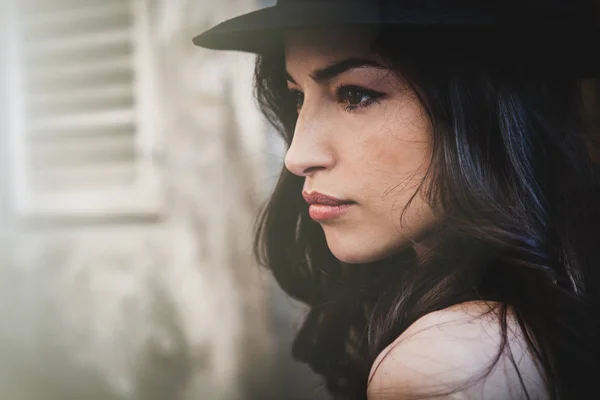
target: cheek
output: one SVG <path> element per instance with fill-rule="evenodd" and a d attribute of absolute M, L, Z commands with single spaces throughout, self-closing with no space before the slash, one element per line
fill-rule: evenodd
<path fill-rule="evenodd" d="M 430 163 L 431 151 L 431 137 L 427 126 L 418 114 L 412 113 L 406 117 L 393 122 L 389 118 L 387 123 L 378 125 L 378 129 L 374 130 L 363 136 L 357 152 L 357 165 L 361 165 L 366 184 L 371 194 L 379 196 L 379 201 L 387 202 L 391 199 L 401 200 L 412 196 L 425 176 Z"/>
<path fill-rule="evenodd" d="M 394 114 L 388 112 L 369 116 L 369 125 L 354 126 L 352 138 L 344 143 L 340 157 L 344 162 L 344 176 L 351 185 L 348 193 L 356 192 L 359 205 L 356 213 L 349 215 L 345 220 L 323 226 L 329 247 L 337 258 L 348 263 L 362 263 L 384 258 L 395 253 L 417 238 L 434 220 L 433 213 L 420 192 L 413 198 L 429 167 L 431 152 L 431 135 L 427 124 L 416 107 L 407 106 Z M 393 114 L 398 118 L 389 118 Z"/>
<path fill-rule="evenodd" d="M 382 225 L 394 224 L 392 228 L 399 228 L 403 231 L 407 229 L 412 233 L 419 228 L 420 224 L 427 218 L 428 210 L 422 191 L 419 191 L 431 162 L 431 136 L 427 120 L 423 118 L 418 107 L 407 105 L 404 109 L 403 117 L 388 123 L 380 129 L 377 135 L 371 135 L 364 148 L 371 148 L 374 153 L 364 157 L 371 160 L 371 176 L 368 183 L 371 188 L 372 195 L 378 196 L 371 201 L 379 213 L 383 213 L 378 216 Z M 402 225 L 400 220 L 403 216 Z"/>

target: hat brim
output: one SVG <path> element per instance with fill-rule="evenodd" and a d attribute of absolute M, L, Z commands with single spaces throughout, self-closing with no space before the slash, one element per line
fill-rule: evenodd
<path fill-rule="evenodd" d="M 218 50 L 231 50 L 261 53 L 280 43 L 280 36 L 282 31 L 296 28 L 327 27 L 343 25 L 386 25 L 390 24 L 409 27 L 435 27 L 433 26 L 483 28 L 492 24 L 493 15 L 469 14 L 464 14 L 451 15 L 447 13 L 423 12 L 423 10 L 404 8 L 398 13 L 380 14 L 377 8 L 359 3 L 342 7 L 334 3 L 322 2 L 307 2 L 302 4 L 294 3 L 286 4 L 282 6 L 271 6 L 229 19 L 202 33 L 193 38 L 193 43 L 198 46 Z"/>
<path fill-rule="evenodd" d="M 505 51 L 512 48 L 520 57 L 524 65 L 528 56 L 538 67 L 547 62 L 547 68 L 583 77 L 600 76 L 600 57 L 594 51 L 600 41 L 600 27 L 583 27 L 565 23 L 561 25 L 537 25 L 530 17 L 522 16 L 523 25 L 506 25 L 504 16 L 488 12 L 451 14 L 429 10 L 403 8 L 400 12 L 381 14 L 373 7 L 342 7 L 326 2 L 307 2 L 302 4 L 294 3 L 264 8 L 229 19 L 192 38 L 194 44 L 208 49 L 241 51 L 262 54 L 282 45 L 282 33 L 286 30 L 315 27 L 330 27 L 348 25 L 392 26 L 410 32 L 410 39 L 418 45 L 431 38 L 426 44 L 431 45 L 437 41 L 449 44 L 453 39 L 452 33 L 460 33 L 460 42 L 464 48 L 469 46 L 476 51 L 482 44 L 488 46 L 487 54 L 496 46 L 503 51 L 501 56 L 509 56 Z"/>

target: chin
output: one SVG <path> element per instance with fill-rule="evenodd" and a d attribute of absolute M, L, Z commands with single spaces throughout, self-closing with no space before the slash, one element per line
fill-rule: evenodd
<path fill-rule="evenodd" d="M 378 243 L 378 245 L 369 245 L 369 240 L 345 241 L 337 241 L 327 238 L 327 243 L 330 250 L 335 257 L 341 262 L 349 264 L 360 264 L 369 263 L 381 260 L 391 256 L 397 253 L 401 250 L 397 244 L 389 243 Z"/>
<path fill-rule="evenodd" d="M 332 251 L 333 255 L 340 261 L 347 264 L 363 264 L 377 261 L 386 257 L 384 256 L 371 256 L 363 254 L 341 253 L 337 253 Z"/>
<path fill-rule="evenodd" d="M 360 252 L 357 252 L 356 249 L 342 249 L 330 248 L 333 255 L 340 261 L 346 264 L 354 264 L 356 265 L 370 263 L 374 263 L 386 259 L 390 259 L 395 256 L 403 253 L 411 247 L 408 244 L 401 247 L 396 247 L 387 251 L 368 251 L 368 249 L 364 249 Z"/>
<path fill-rule="evenodd" d="M 362 264 L 376 262 L 391 257 L 402 252 L 413 245 L 413 240 L 409 239 L 412 235 L 392 229 L 338 229 L 334 226 L 323 226 L 326 242 L 329 249 L 335 258 L 344 263 L 351 264 Z"/>

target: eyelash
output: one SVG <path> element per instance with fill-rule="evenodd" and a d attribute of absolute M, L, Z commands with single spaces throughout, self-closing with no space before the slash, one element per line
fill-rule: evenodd
<path fill-rule="evenodd" d="M 336 97 L 340 103 L 345 102 L 349 91 L 354 91 L 363 95 L 362 98 L 368 95 L 368 99 L 357 104 L 351 104 L 341 107 L 348 112 L 353 112 L 360 108 L 365 108 L 370 106 L 374 103 L 379 103 L 378 99 L 382 97 L 384 94 L 353 85 L 345 85 L 341 84 L 335 89 Z M 296 89 L 291 89 L 290 92 L 293 101 L 298 105 L 298 96 L 304 94 Z M 299 109 L 300 105 L 295 108 Z"/>

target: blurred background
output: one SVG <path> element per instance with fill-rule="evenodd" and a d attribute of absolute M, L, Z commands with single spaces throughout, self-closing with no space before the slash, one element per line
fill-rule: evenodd
<path fill-rule="evenodd" d="M 253 54 L 203 50 L 192 45 L 191 37 L 227 18 L 275 3 L 261 0 L 1 0 L 0 169 L 0 400 L 66 400 L 70 399 L 137 400 L 326 399 L 320 380 L 306 367 L 291 360 L 291 341 L 305 310 L 281 293 L 268 273 L 257 265 L 251 253 L 253 218 L 271 190 L 282 164 L 283 146 L 257 111 L 252 95 Z"/>

